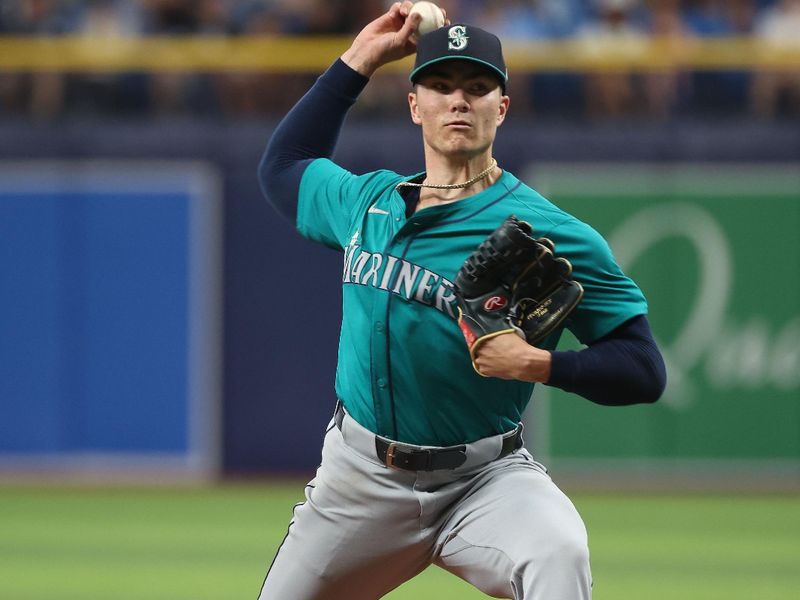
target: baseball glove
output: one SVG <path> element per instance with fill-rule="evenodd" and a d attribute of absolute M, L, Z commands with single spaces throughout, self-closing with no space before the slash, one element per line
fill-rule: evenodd
<path fill-rule="evenodd" d="M 456 276 L 454 288 L 459 310 L 459 325 L 469 349 L 474 368 L 479 372 L 475 363 L 476 351 L 482 343 L 498 335 L 514 332 L 533 345 L 546 338 L 578 304 L 583 292 L 581 285 L 569 279 L 572 269 L 568 260 L 554 257 L 554 244 L 546 238 L 533 239 L 531 225 L 511 215 L 467 258 Z"/>
<path fill-rule="evenodd" d="M 532 263 L 519 279 L 514 294 L 514 299 L 509 310 L 508 320 L 515 331 L 525 339 L 528 344 L 535 345 L 543 340 L 558 327 L 581 300 L 584 288 L 577 282 L 570 279 L 572 267 L 567 259 L 553 256 L 554 247 L 551 241 L 540 237 L 539 242 L 547 245 L 551 252 L 542 254 L 541 259 Z"/>

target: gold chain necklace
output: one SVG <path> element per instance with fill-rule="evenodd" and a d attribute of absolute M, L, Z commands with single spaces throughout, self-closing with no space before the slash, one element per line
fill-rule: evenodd
<path fill-rule="evenodd" d="M 396 185 L 396 189 L 407 186 L 408 187 L 421 187 L 440 189 L 455 189 L 466 188 L 472 185 L 478 181 L 488 176 L 497 166 L 497 161 L 493 158 L 489 167 L 466 182 L 455 184 L 428 184 L 409 182 L 402 182 Z"/>

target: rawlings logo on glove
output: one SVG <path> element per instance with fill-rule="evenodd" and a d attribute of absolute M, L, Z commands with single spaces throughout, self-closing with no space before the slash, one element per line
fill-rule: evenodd
<path fill-rule="evenodd" d="M 455 278 L 455 293 L 458 301 L 459 325 L 467 343 L 475 370 L 480 374 L 475 363 L 477 348 L 486 340 L 505 333 L 516 333 L 532 346 L 541 341 L 554 331 L 577 305 L 584 292 L 580 284 L 570 279 L 572 267 L 566 259 L 554 256 L 554 244 L 547 238 L 533 239 L 531 225 L 510 215 L 466 260 Z"/>
<path fill-rule="evenodd" d="M 508 304 L 508 298 L 501 296 L 492 296 L 485 301 L 483 305 L 484 310 L 488 312 L 504 309 Z"/>

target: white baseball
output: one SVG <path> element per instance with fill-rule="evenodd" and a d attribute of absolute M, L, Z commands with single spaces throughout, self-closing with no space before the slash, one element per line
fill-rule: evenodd
<path fill-rule="evenodd" d="M 409 14 L 419 13 L 422 17 L 417 29 L 418 35 L 423 35 L 429 32 L 444 26 L 445 20 L 444 14 L 440 8 L 434 3 L 426 1 L 421 1 L 414 4 Z"/>

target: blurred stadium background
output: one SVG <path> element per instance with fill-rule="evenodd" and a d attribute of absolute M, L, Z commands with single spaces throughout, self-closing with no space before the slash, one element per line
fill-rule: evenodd
<path fill-rule="evenodd" d="M 0 0 L 0 536 L 0 598 L 67 598 L 227 598 L 255 594 L 303 484 L 317 464 L 322 433 L 331 413 L 339 314 L 339 255 L 306 243 L 265 204 L 258 189 L 255 168 L 274 125 L 365 23 L 385 9 L 384 0 Z M 593 538 L 596 598 L 789 598 L 800 584 L 800 248 L 800 0 L 441 0 L 451 19 L 482 25 L 504 39 L 510 71 L 511 112 L 496 145 L 497 160 L 551 199 L 596 226 L 649 297 L 652 323 L 669 362 L 668 395 L 656 406 L 609 410 L 540 386 L 528 415 L 527 442 L 580 507 Z M 418 133 L 406 115 L 407 62 L 378 73 L 351 114 L 337 152 L 338 161 L 357 172 L 385 167 L 410 174 L 423 168 Z M 446 574 L 427 574 L 390 597 L 479 598 Z"/>

